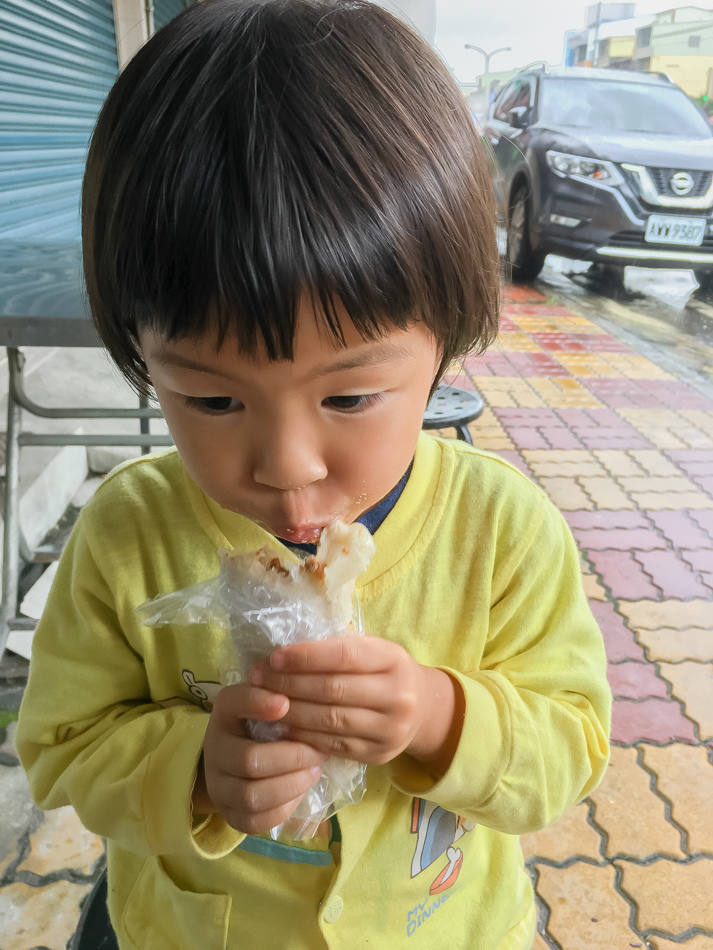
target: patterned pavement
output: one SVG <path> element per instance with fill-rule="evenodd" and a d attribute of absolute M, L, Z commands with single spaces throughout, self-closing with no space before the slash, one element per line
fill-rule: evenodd
<path fill-rule="evenodd" d="M 580 546 L 585 587 L 606 641 L 614 703 L 612 764 L 601 787 L 549 829 L 523 838 L 523 849 L 539 896 L 540 928 L 534 950 L 611 950 L 621 948 L 713 950 L 713 429 L 713 401 L 589 320 L 549 301 L 534 289 L 507 287 L 499 343 L 483 357 L 465 359 L 451 382 L 481 392 L 488 408 L 471 427 L 476 446 L 502 454 L 542 486 L 565 515 Z M 19 816 L 8 841 L 0 834 L 0 947 L 4 950 L 63 950 L 74 928 L 81 902 L 103 862 L 101 840 L 83 829 L 70 808 L 44 814 L 29 804 L 20 769 L 14 763 L 11 726 L 0 752 L 0 797 Z"/>

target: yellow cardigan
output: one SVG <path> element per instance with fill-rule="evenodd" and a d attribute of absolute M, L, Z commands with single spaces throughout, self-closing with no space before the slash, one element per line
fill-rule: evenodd
<path fill-rule="evenodd" d="M 122 950 L 300 950 L 373 948 L 527 950 L 534 934 L 534 903 L 517 836 L 544 827 L 594 788 L 607 766 L 610 707 L 602 639 L 582 591 L 577 551 L 565 521 L 539 489 L 503 460 L 459 443 L 421 434 L 410 479 L 396 506 L 376 533 L 377 552 L 358 587 L 367 631 L 400 643 L 420 662 L 449 670 L 463 685 L 468 709 L 459 746 L 447 774 L 435 785 L 408 755 L 368 771 L 365 799 L 338 814 L 341 846 L 319 838 L 296 848 L 236 832 L 218 816 L 192 816 L 191 794 L 212 698 L 218 690 L 220 631 L 208 625 L 151 629 L 137 625 L 133 609 L 147 599 L 216 575 L 220 546 L 248 551 L 267 544 L 289 554 L 257 525 L 220 508 L 198 490 L 175 451 L 130 462 L 109 476 L 83 512 L 61 562 L 34 644 L 30 675 L 17 730 L 18 750 L 38 805 L 46 810 L 72 803 L 86 827 L 108 839 L 109 908 Z"/>

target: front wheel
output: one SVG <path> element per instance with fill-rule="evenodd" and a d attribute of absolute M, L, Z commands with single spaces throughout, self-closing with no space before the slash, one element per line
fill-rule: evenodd
<path fill-rule="evenodd" d="M 526 189 L 522 188 L 515 193 L 511 203 L 507 232 L 507 238 L 506 259 L 511 269 L 513 283 L 528 283 L 534 281 L 541 271 L 544 265 L 546 255 L 532 249 L 530 238 L 530 208 Z"/>
<path fill-rule="evenodd" d="M 708 270 L 702 271 L 696 270 L 694 273 L 695 278 L 699 286 L 696 293 L 707 294 L 713 291 L 713 271 Z"/>

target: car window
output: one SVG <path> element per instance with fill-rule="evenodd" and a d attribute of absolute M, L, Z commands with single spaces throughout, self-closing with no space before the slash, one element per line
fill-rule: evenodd
<path fill-rule="evenodd" d="M 529 108 L 531 103 L 531 83 L 527 80 L 517 80 L 505 89 L 501 97 L 497 102 L 493 116 L 496 120 L 507 121 L 507 115 L 510 110 L 519 106 L 525 106 Z"/>
<path fill-rule="evenodd" d="M 710 138 L 711 131 L 706 121 L 686 95 L 676 86 L 639 84 L 606 80 L 580 79 L 560 79 L 552 77 L 542 83 L 540 113 L 542 122 L 602 132 L 646 133 L 700 139 Z"/>

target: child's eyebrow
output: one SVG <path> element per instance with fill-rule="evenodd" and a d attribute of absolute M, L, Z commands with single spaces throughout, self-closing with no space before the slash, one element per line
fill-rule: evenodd
<path fill-rule="evenodd" d="M 316 368 L 307 375 L 306 380 L 310 381 L 333 373 L 366 366 L 378 364 L 405 357 L 410 353 L 405 346 L 390 342 L 374 343 L 370 348 Z M 150 354 L 150 359 L 161 365 L 180 368 L 221 377 L 234 381 L 235 375 L 211 365 L 207 365 L 176 352 L 160 349 Z"/>

